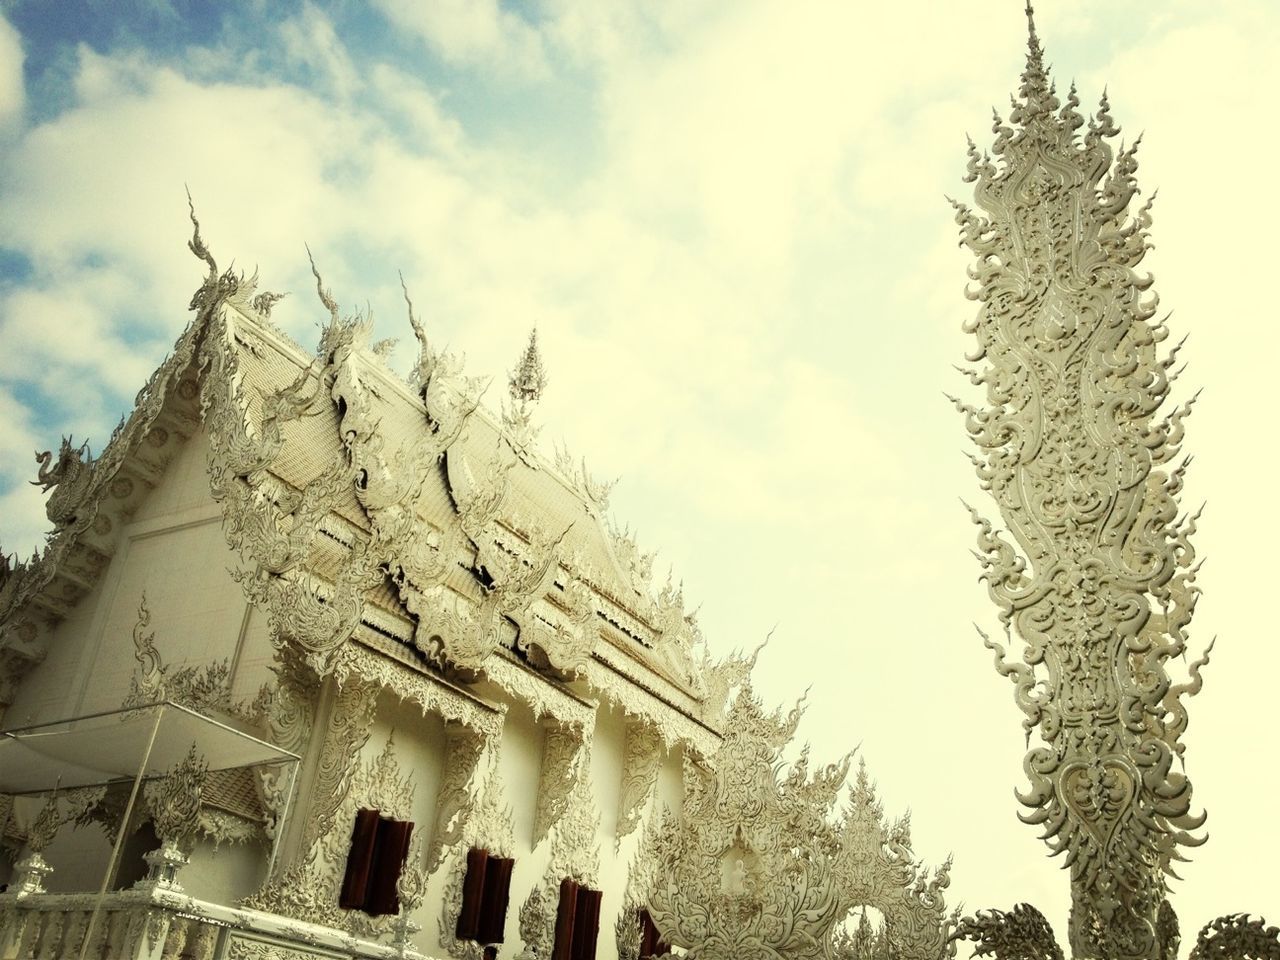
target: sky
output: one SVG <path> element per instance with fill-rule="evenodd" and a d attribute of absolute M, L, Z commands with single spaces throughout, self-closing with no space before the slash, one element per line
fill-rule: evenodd
<path fill-rule="evenodd" d="M 468 374 L 493 377 L 492 405 L 535 323 L 550 383 L 538 408 L 545 450 L 560 442 L 615 486 L 611 513 L 681 579 L 714 651 L 755 646 L 777 625 L 757 670 L 758 688 L 777 703 L 811 692 L 800 734 L 824 760 L 859 746 L 890 813 L 911 808 L 915 851 L 930 863 L 955 853 L 949 901 L 972 909 L 1033 901 L 1065 940 L 1068 880 L 1015 810 L 1025 742 L 1010 683 L 997 675 L 974 627 L 999 631 L 979 576 L 964 498 L 994 515 L 970 470 L 964 426 L 942 394 L 962 389 L 965 265 L 946 195 L 964 199 L 965 133 L 989 145 L 990 111 L 1016 88 L 1026 43 L 1022 3 L 831 0 L 601 0 L 308 2 L 129 0 L 0 3 L 0 546 L 29 555 L 46 529 L 32 452 L 86 436 L 96 452 L 187 322 L 186 304 L 204 269 L 188 252 L 187 187 L 218 263 L 258 269 L 265 288 L 291 291 L 272 316 L 303 344 L 314 345 L 325 313 L 310 285 L 304 241 L 345 311 L 373 310 L 377 336 L 401 338 L 392 363 L 407 371 L 412 354 L 398 271 L 437 342 L 466 355 Z M 1061 86 L 1075 78 L 1087 108 L 1105 87 L 1128 139 L 1144 131 L 1138 177 L 1146 192 L 1159 188 L 1148 266 L 1175 335 L 1190 334 L 1176 400 L 1203 386 L 1184 448 L 1195 456 L 1182 504 L 1207 503 L 1196 544 L 1205 562 L 1191 649 L 1218 637 L 1203 693 L 1191 702 L 1186 764 L 1211 837 L 1174 887 L 1186 945 L 1212 916 L 1248 909 L 1280 922 L 1280 837 L 1270 813 L 1280 789 L 1271 707 L 1280 654 L 1264 599 L 1274 587 L 1275 380 L 1280 341 L 1266 284 L 1275 272 L 1274 91 L 1280 88 L 1280 6 L 1258 1 L 1041 0 L 1036 22 Z"/>

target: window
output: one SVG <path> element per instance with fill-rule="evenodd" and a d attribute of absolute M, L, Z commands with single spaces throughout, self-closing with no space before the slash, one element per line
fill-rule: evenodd
<path fill-rule="evenodd" d="M 468 852 L 466 875 L 464 881 L 462 906 L 456 928 L 456 937 L 460 940 L 472 940 L 482 944 L 503 943 L 509 893 L 510 879 L 515 860 L 491 856 L 485 849 L 473 848 Z"/>
<path fill-rule="evenodd" d="M 595 960 L 599 923 L 601 893 L 582 886 L 566 877 L 561 884 L 555 931 L 555 941 L 551 960 Z"/>
<path fill-rule="evenodd" d="M 639 954 L 640 960 L 646 960 L 646 958 L 663 956 L 671 953 L 671 947 L 661 939 L 661 935 L 646 908 L 637 912 L 641 932 Z"/>
<path fill-rule="evenodd" d="M 362 809 L 357 812 L 347 864 L 338 904 L 344 909 L 359 909 L 373 916 L 398 913 L 399 907 L 396 885 L 406 860 L 413 827 L 413 822 L 394 820 L 382 817 L 377 810 Z"/>

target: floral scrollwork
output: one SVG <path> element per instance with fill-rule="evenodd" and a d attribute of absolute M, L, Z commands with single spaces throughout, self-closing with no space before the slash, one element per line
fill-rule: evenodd
<path fill-rule="evenodd" d="M 967 940 L 975 942 L 974 955 L 982 957 L 991 957 L 997 960 L 1064 960 L 1064 955 L 1055 938 L 1050 924 L 1036 908 L 1021 902 L 1008 912 L 992 909 L 964 918 L 950 937 L 954 940 Z"/>
<path fill-rule="evenodd" d="M 1039 734 L 1024 758 L 1030 783 L 1019 795 L 1024 821 L 1040 828 L 1050 849 L 1070 862 L 1073 903 L 1068 937 L 1075 956 L 1151 960 L 1162 955 L 1168 925 L 1159 920 L 1179 847 L 1199 845 L 1203 815 L 1192 812 L 1192 785 L 1180 768 L 1187 717 L 1183 698 L 1197 692 L 1203 658 L 1192 663 L 1188 683 L 1178 683 L 1170 671 L 1184 655 L 1196 600 L 1195 515 L 1184 516 L 1177 505 L 1187 461 L 1177 462 L 1193 399 L 1171 410 L 1166 404 L 1176 375 L 1178 348 L 1162 349 L 1169 332 L 1157 315 L 1151 276 L 1136 272 L 1148 249 L 1151 201 L 1137 206 L 1137 141 L 1117 152 L 1111 143 L 1119 134 L 1105 95 L 1087 123 L 1074 88 L 1061 100 L 1051 84 L 1029 6 L 1028 54 L 1009 119 L 995 117 L 990 155 L 969 143 L 967 181 L 973 183 L 977 210 L 955 203 L 961 241 L 976 257 L 967 294 L 981 305 L 964 330 L 978 340 L 970 360 L 983 366 L 962 371 L 984 394 L 979 404 L 952 398 L 978 451 L 972 458 L 981 486 L 997 503 L 1008 537 L 973 510 L 984 580 L 1010 638 L 1021 640 L 1021 652 L 990 641 L 998 671 L 1011 680 L 1028 735 Z"/>
<path fill-rule="evenodd" d="M 1266 921 L 1261 918 L 1253 918 L 1246 914 L 1234 914 L 1217 918 L 1199 931 L 1196 944 L 1190 955 L 1190 960 L 1280 960 L 1280 928 L 1266 925 Z"/>

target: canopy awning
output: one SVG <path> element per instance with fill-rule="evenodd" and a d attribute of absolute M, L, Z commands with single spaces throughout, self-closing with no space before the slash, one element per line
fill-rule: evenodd
<path fill-rule="evenodd" d="M 185 758 L 193 746 L 212 772 L 255 765 L 293 763 L 300 757 L 170 700 L 152 704 L 0 731 L 0 793 L 19 795 L 99 785 L 138 778 L 149 779 L 166 775 Z"/>

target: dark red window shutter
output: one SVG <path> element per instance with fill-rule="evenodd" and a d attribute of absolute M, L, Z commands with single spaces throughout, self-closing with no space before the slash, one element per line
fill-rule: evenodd
<path fill-rule="evenodd" d="M 670 946 L 662 941 L 660 933 L 647 909 L 642 909 L 637 912 L 641 933 L 639 955 L 641 959 L 660 956 L 670 953 Z"/>
<path fill-rule="evenodd" d="M 375 849 L 379 815 L 377 810 L 360 809 L 357 813 L 353 830 L 352 839 L 338 905 L 344 909 L 363 909 L 366 903 Z"/>
<path fill-rule="evenodd" d="M 571 960 L 595 960 L 599 928 L 599 920 L 602 892 L 585 888 L 580 888 L 577 893 L 577 903 L 574 924 Z"/>
<path fill-rule="evenodd" d="M 640 933 L 638 956 L 643 960 L 653 954 L 653 950 L 656 943 L 657 931 L 647 910 L 641 908 L 637 914 Z"/>
<path fill-rule="evenodd" d="M 413 822 L 380 819 L 377 826 L 377 836 L 371 869 L 366 911 L 373 916 L 397 913 L 399 908 L 396 886 L 408 854 L 409 844 L 413 829 Z"/>
<path fill-rule="evenodd" d="M 509 900 L 509 886 L 515 859 L 497 857 L 488 859 L 485 872 L 483 896 L 476 938 L 480 943 L 487 944 L 503 943 L 504 939 L 504 932 Z"/>
<path fill-rule="evenodd" d="M 462 940 L 475 939 L 478 931 L 483 896 L 488 855 L 487 851 L 473 847 L 467 854 L 467 865 L 463 891 L 463 900 L 456 928 L 456 938 Z"/>
<path fill-rule="evenodd" d="M 579 889 L 578 883 L 566 877 L 561 883 L 555 930 L 555 941 L 551 960 L 573 960 L 572 950 L 574 939 L 574 931 Z"/>

